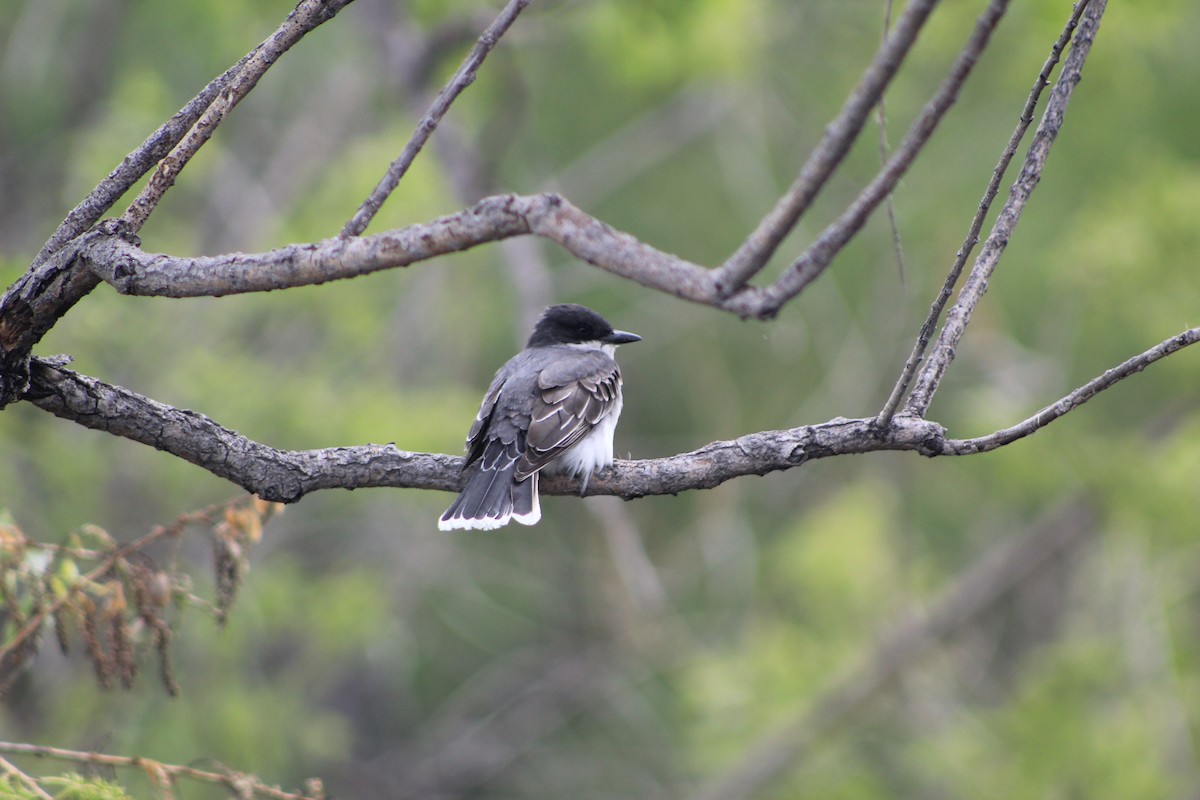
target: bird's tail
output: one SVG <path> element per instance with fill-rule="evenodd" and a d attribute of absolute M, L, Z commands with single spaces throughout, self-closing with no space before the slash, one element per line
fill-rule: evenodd
<path fill-rule="evenodd" d="M 471 475 L 461 493 L 439 519 L 438 527 L 442 530 L 469 529 L 489 530 L 501 527 L 513 520 L 525 525 L 534 525 L 541 517 L 537 472 L 518 482 L 514 477 L 516 461 L 503 465 L 497 465 L 491 469 L 477 469 Z"/>

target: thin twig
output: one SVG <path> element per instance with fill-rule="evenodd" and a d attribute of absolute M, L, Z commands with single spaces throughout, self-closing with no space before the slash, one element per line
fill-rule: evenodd
<path fill-rule="evenodd" d="M 214 80 L 124 159 L 70 212 L 43 246 L 31 265 L 31 269 L 35 269 L 66 244 L 96 223 L 107 210 L 147 172 L 174 147 L 250 58 L 249 54 Z"/>
<path fill-rule="evenodd" d="M 761 270 L 810 205 L 849 150 L 915 41 L 922 27 L 937 4 L 937 0 L 914 0 L 905 10 L 892 33 L 885 41 L 836 118 L 829 124 L 792 185 L 744 242 L 716 272 L 714 280 L 721 297 L 728 297 L 740 289 Z"/>
<path fill-rule="evenodd" d="M 42 800 L 54 800 L 54 798 L 39 785 L 35 779 L 19 769 L 6 759 L 0 757 L 0 772 L 17 780 L 38 797 Z"/>
<path fill-rule="evenodd" d="M 181 777 L 224 786 L 234 791 L 235 796 L 245 796 L 245 791 L 275 800 L 319 800 L 308 795 L 283 791 L 276 787 L 268 786 L 255 776 L 229 770 L 224 772 L 212 772 L 181 765 L 172 765 L 136 756 L 130 757 L 13 742 L 0 742 L 0 752 L 17 755 L 23 755 L 64 760 L 78 763 L 119 768 L 133 768 L 153 773 L 173 781 Z"/>
<path fill-rule="evenodd" d="M 397 64 L 397 79 L 408 89 L 404 93 L 414 114 L 422 114 L 432 103 L 434 86 L 429 85 L 434 76 L 431 67 L 445 50 L 457 49 L 480 28 L 470 20 L 457 20 L 443 24 L 426 34 L 427 44 L 418 48 L 415 56 L 408 52 L 422 37 L 409 15 L 397 11 L 402 17 L 402 22 L 394 27 L 389 35 L 378 37 L 388 63 Z M 460 203 L 471 203 L 498 190 L 493 169 L 489 168 L 480 142 L 471 140 L 464 129 L 451 118 L 443 117 L 439 124 L 439 141 L 435 153 Z M 518 296 L 519 328 L 525 330 L 532 326 L 543 309 L 552 302 L 549 265 L 543 249 L 529 238 L 516 238 L 502 242 L 499 251 L 508 269 L 512 285 Z M 485 127 L 485 131 L 497 127 L 493 123 Z"/>
<path fill-rule="evenodd" d="M 954 102 L 1007 9 L 1010 0 L 991 0 L 976 22 L 970 37 L 936 92 L 911 125 L 904 139 L 884 166 L 849 206 L 766 291 L 767 301 L 762 313 L 772 317 L 787 302 L 796 296 L 824 272 L 837 254 L 859 231 L 881 201 L 888 196 L 912 164 Z"/>
<path fill-rule="evenodd" d="M 1017 425 L 997 431 L 989 435 L 965 440 L 947 439 L 943 444 L 943 455 L 966 455 L 991 451 L 1031 434 L 1091 399 L 1100 392 L 1120 381 L 1143 370 L 1151 364 L 1200 340 L 1200 326 L 1185 331 L 1129 359 L 1090 381 Z"/>
<path fill-rule="evenodd" d="M 1076 27 L 1088 0 L 1081 0 L 1074 7 L 1070 17 L 1035 81 L 1015 129 L 1010 137 L 992 174 L 987 187 L 969 227 L 965 240 L 957 252 L 949 273 L 920 330 L 912 351 L 889 397 L 877 418 L 880 427 L 886 427 L 891 421 L 921 361 L 945 306 L 960 276 L 966 261 L 979 239 L 979 233 L 1006 171 L 1025 133 L 1033 119 L 1033 113 L 1044 88 L 1049 85 L 1049 75 L 1057 64 Z"/>
<path fill-rule="evenodd" d="M 955 303 L 949 311 L 939 337 L 904 407 L 905 414 L 923 416 L 927 411 L 941 379 L 953 358 L 973 311 L 985 293 L 991 276 L 1010 239 L 1028 200 L 1039 181 L 1051 148 L 1060 129 L 1074 89 L 1081 79 L 1081 74 L 1106 6 L 1106 0 L 1092 0 L 1083 13 L 1071 48 L 1026 155 L 1023 166 L 1008 195 Z"/>
<path fill-rule="evenodd" d="M 896 260 L 900 283 L 905 284 L 905 268 L 902 243 L 895 212 L 894 195 L 890 191 L 885 200 L 885 210 L 892 237 L 893 252 Z M 886 164 L 891 149 L 889 145 L 886 104 L 886 95 L 881 95 L 876 108 L 876 121 L 878 129 L 878 146 L 881 164 Z M 890 30 L 893 7 L 892 0 L 888 0 L 885 4 L 882 34 L 885 41 Z"/>
<path fill-rule="evenodd" d="M 128 231 L 136 235 L 184 167 L 209 138 L 227 115 L 256 85 L 265 72 L 292 46 L 313 29 L 332 18 L 353 0 L 302 0 L 276 31 L 255 49 L 174 148 L 161 161 L 147 184 L 120 218 Z"/>
<path fill-rule="evenodd" d="M 89 561 L 105 557 L 105 553 L 97 550 L 84 548 L 72 547 L 55 543 L 44 543 L 26 539 L 21 542 L 21 546 L 30 549 L 47 551 L 71 559 Z"/>
<path fill-rule="evenodd" d="M 481 35 L 469 54 L 451 79 L 439 93 L 431 108 L 419 122 L 412 136 L 397 159 L 391 165 L 379 183 L 343 228 L 340 235 L 344 238 L 357 236 L 364 231 L 386 200 L 395 189 L 455 99 L 475 80 L 478 69 L 499 40 L 531 0 L 510 0 L 500 14 Z"/>
<path fill-rule="evenodd" d="M 111 569 L 121 560 L 166 536 L 178 534 L 186 525 L 210 521 L 217 512 L 245 499 L 238 497 L 206 508 L 181 514 L 168 524 L 157 526 L 144 536 L 111 552 L 94 568 L 79 579 L 81 583 L 97 580 Z M 24 626 L 6 643 L 0 647 L 0 664 L 27 639 L 39 630 L 45 619 L 59 610 L 70 598 L 70 592 L 56 598 L 36 611 Z"/>

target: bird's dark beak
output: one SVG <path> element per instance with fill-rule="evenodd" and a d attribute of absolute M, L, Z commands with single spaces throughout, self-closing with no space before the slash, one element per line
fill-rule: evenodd
<path fill-rule="evenodd" d="M 615 329 L 612 333 L 605 337 L 602 341 L 607 344 L 620 345 L 640 341 L 641 337 L 635 334 Z"/>

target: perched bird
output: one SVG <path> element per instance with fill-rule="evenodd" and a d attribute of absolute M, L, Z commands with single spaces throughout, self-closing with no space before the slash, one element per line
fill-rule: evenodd
<path fill-rule="evenodd" d="M 614 329 L 603 317 L 582 305 L 564 304 L 547 307 L 535 326 L 525 348 L 499 369 L 487 392 L 467 438 L 464 471 L 470 473 L 463 491 L 439 519 L 439 529 L 494 529 L 513 521 L 533 526 L 541 517 L 538 489 L 539 472 L 563 472 L 582 477 L 584 490 L 593 470 L 613 461 L 613 435 L 622 407 L 622 377 L 614 357 L 616 346 L 641 340 L 638 335 Z"/>

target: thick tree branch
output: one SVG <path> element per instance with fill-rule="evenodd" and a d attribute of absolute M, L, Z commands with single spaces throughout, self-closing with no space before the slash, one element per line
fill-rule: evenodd
<path fill-rule="evenodd" d="M 716 282 L 724 298 L 738 291 L 763 268 L 782 241 L 791 231 L 853 145 L 875 106 L 898 70 L 929 16 L 937 5 L 937 0 L 914 0 L 907 7 L 837 116 L 826 128 L 822 138 L 805 163 L 793 184 L 734 254 L 719 269 Z"/>
<path fill-rule="evenodd" d="M 374 235 L 347 239 L 333 238 L 314 243 L 295 244 L 258 254 L 232 253 L 218 256 L 183 258 L 148 253 L 117 237 L 94 243 L 87 251 L 87 263 L 101 278 L 125 295 L 177 297 L 219 296 L 284 289 L 355 277 L 384 269 L 400 267 L 488 242 L 530 233 L 529 215 L 536 215 L 545 198 L 491 197 L 464 211 L 418 225 Z"/>
<path fill-rule="evenodd" d="M 905 405 L 906 414 L 925 416 L 940 381 L 950 363 L 973 312 L 983 295 L 1030 196 L 1040 180 L 1050 150 L 1063 123 L 1065 112 L 1075 87 L 1081 79 L 1083 66 L 1089 53 L 1106 6 L 1106 0 L 1091 0 L 1081 20 L 1073 44 L 1029 148 L 1023 166 L 963 287 L 955 304 L 950 310 L 937 342 Z"/>
<path fill-rule="evenodd" d="M 526 196 L 504 195 L 487 198 L 465 210 L 427 223 L 384 233 L 348 239 L 334 238 L 311 244 L 297 244 L 260 254 L 235 253 L 212 257 L 180 258 L 147 253 L 118 237 L 88 243 L 85 262 L 104 280 L 124 294 L 178 297 L 214 296 L 289 288 L 358 276 L 383 269 L 398 267 L 494 241 L 532 233 L 554 241 L 579 258 L 621 276 L 695 302 L 713 304 L 748 317 L 755 313 L 757 292 L 750 288 L 727 300 L 717 299 L 709 270 L 648 246 L 584 213 L 556 194 Z"/>
<path fill-rule="evenodd" d="M 485 58 L 531 0 L 510 0 L 500 14 L 481 35 L 469 54 L 451 79 L 439 93 L 429 111 L 423 116 L 408 143 L 370 195 L 346 224 L 341 233 L 342 237 L 356 236 L 362 233 L 397 186 L 455 99 L 475 81 L 476 75 Z"/>
<path fill-rule="evenodd" d="M 194 411 L 170 407 L 131 391 L 65 369 L 49 361 L 34 359 L 29 399 L 40 408 L 89 427 L 146 444 L 178 456 L 271 501 L 293 502 L 309 492 L 332 488 L 396 487 L 459 491 L 463 458 L 405 451 L 388 444 L 285 452 L 254 442 Z M 629 498 L 711 488 L 733 478 L 787 469 L 817 458 L 882 450 L 913 450 L 931 455 L 941 451 L 941 426 L 906 417 L 881 436 L 870 420 L 837 419 L 823 424 L 778 431 L 765 431 L 707 445 L 692 452 L 661 459 L 619 462 L 591 477 L 586 494 Z M 579 480 L 563 477 L 546 477 L 540 486 L 545 494 L 579 494 Z"/>
<path fill-rule="evenodd" d="M 118 237 L 118 226 L 108 223 L 77 238 L 57 251 L 47 260 L 29 269 L 11 285 L 0 300 L 0 409 L 19 399 L 29 386 L 29 357 L 31 349 L 71 307 L 95 287 L 101 281 L 94 271 L 78 264 L 80 254 L 98 243 L 107 243 Z"/>
<path fill-rule="evenodd" d="M 385 487 L 459 491 L 462 457 L 402 451 L 393 445 L 371 445 L 285 452 L 250 440 L 197 412 L 170 407 L 131 391 L 65 369 L 53 361 L 34 358 L 28 400 L 57 416 L 170 452 L 269 501 L 292 502 L 318 489 Z M 713 442 L 689 453 L 649 460 L 620 460 L 590 478 L 586 495 L 616 495 L 627 499 L 712 488 L 734 478 L 786 470 L 820 458 L 880 451 L 912 451 L 926 456 L 963 455 L 988 452 L 1037 431 L 1123 379 L 1200 340 L 1200 328 L 1189 329 L 1115 367 L 1017 425 L 977 439 L 946 439 L 940 424 L 910 416 L 897 416 L 885 430 L 872 419 L 835 419 L 821 424 L 747 434 L 732 440 Z M 579 494 L 578 479 L 546 476 L 541 487 L 546 494 Z"/>
<path fill-rule="evenodd" d="M 306 451 L 283 451 L 252 441 L 196 412 L 164 405 L 137 393 L 34 359 L 29 399 L 39 407 L 88 427 L 140 442 L 179 457 L 271 501 L 292 502 L 318 489 L 387 486 L 453 490 L 457 485 L 457 459 L 448 456 L 403 452 L 391 446 L 374 445 Z"/>

